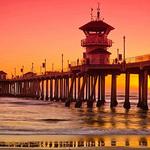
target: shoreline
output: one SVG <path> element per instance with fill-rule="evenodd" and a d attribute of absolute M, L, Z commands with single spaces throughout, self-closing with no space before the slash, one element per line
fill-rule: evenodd
<path fill-rule="evenodd" d="M 117 136 L 126 135 L 150 135 L 150 129 L 142 129 L 144 130 L 140 129 L 105 129 L 101 130 L 96 128 L 95 129 L 91 128 L 81 129 L 75 128 L 77 129 L 55 129 L 44 131 L 10 131 L 4 132 L 6 131 L 1 132 L 0 130 L 0 135 L 19 135 L 17 136 L 22 135 L 33 135 L 37 136 L 44 135 L 69 135 L 67 136 L 71 135 L 80 136 L 84 135 L 91 136 L 107 136 L 107 135 L 111 136 L 111 135 L 115 136 L 119 135 Z"/>

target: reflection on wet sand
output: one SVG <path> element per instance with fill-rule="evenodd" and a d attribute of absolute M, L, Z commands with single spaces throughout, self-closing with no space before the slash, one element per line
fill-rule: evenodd
<path fill-rule="evenodd" d="M 24 148 L 31 149 L 70 149 L 68 150 L 75 149 L 75 150 L 82 149 L 89 149 L 93 150 L 102 149 L 112 149 L 116 148 L 116 149 L 120 148 L 127 149 L 134 149 L 136 148 L 141 149 L 145 148 L 146 149 L 150 149 L 150 136 L 130 135 L 123 135 L 95 136 L 91 136 L 67 135 L 37 135 L 39 136 L 33 135 L 1 135 L 0 140 L 0 149 L 9 149 L 13 148 L 20 149 L 26 149 Z"/>
<path fill-rule="evenodd" d="M 113 108 L 111 109 L 106 107 L 102 107 L 100 108 L 96 108 L 90 109 L 84 108 L 77 110 L 78 114 L 83 121 L 83 125 L 90 127 L 93 127 L 103 129 L 143 129 L 150 129 L 149 120 L 150 119 L 148 111 L 138 110 L 123 110 L 119 108 Z"/>

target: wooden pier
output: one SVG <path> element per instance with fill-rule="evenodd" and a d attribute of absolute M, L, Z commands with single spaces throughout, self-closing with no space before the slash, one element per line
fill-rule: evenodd
<path fill-rule="evenodd" d="M 49 74 L 45 75 L 39 75 L 31 77 L 24 77 L 17 79 L 9 79 L 0 81 L 0 96 L 29 97 L 42 100 L 59 101 L 64 101 L 66 106 L 70 106 L 71 102 L 75 102 L 75 107 L 81 107 L 83 102 L 87 102 L 87 107 L 93 107 L 93 103 L 96 102 L 97 107 L 99 107 L 105 103 L 105 79 L 107 75 L 111 75 L 111 98 L 110 107 L 116 107 L 118 103 L 117 100 L 117 86 L 116 88 L 117 81 L 117 77 L 122 74 L 125 74 L 125 95 L 124 108 L 129 109 L 130 107 L 130 101 L 129 97 L 130 89 L 130 74 L 137 74 L 139 77 L 139 100 L 137 106 L 143 109 L 147 110 L 148 108 L 147 100 L 148 92 L 148 77 L 150 74 L 150 61 L 145 61 L 147 62 L 129 63 L 125 65 L 125 71 L 123 64 L 110 64 L 99 66 L 101 65 L 89 65 L 83 64 L 85 65 L 71 67 L 69 72 L 53 72 Z"/>
<path fill-rule="evenodd" d="M 100 13 L 98 8 L 96 20 L 92 20 L 86 24 L 79 28 L 84 32 L 86 38 L 81 41 L 81 46 L 87 50 L 83 53 L 83 61 L 80 65 L 78 61 L 76 66 L 72 66 L 72 64 L 67 72 L 63 72 L 63 67 L 61 72 L 52 72 L 48 74 L 42 75 L 34 75 L 30 77 L 25 77 L 23 76 L 17 79 L 0 80 L 0 96 L 30 97 L 42 100 L 59 101 L 65 102 L 65 106 L 69 107 L 72 102 L 75 102 L 75 107 L 81 107 L 83 102 L 86 102 L 89 108 L 93 107 L 93 103 L 96 102 L 96 106 L 99 107 L 105 104 L 106 99 L 105 98 L 105 79 L 107 75 L 111 75 L 111 98 L 110 107 L 116 107 L 118 103 L 117 100 L 117 77 L 122 74 L 125 74 L 125 98 L 123 107 L 130 110 L 130 74 L 137 74 L 139 77 L 139 98 L 137 106 L 145 110 L 149 109 L 147 100 L 148 94 L 148 77 L 150 74 L 150 56 L 148 59 L 140 60 L 138 59 L 132 62 L 126 61 L 125 56 L 125 36 L 124 39 L 124 55 L 122 60 L 122 55 L 119 55 L 115 62 L 110 63 L 110 55 L 111 53 L 107 51 L 112 45 L 112 41 L 107 38 L 109 33 L 114 28 L 106 23 L 102 20 L 100 20 Z"/>

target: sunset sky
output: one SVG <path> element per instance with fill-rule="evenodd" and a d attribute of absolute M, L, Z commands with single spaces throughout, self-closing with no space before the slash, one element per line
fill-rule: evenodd
<path fill-rule="evenodd" d="M 80 0 L 0 0 L 0 70 L 6 71 L 9 75 L 14 74 L 14 68 L 18 69 L 16 74 L 20 74 L 20 69 L 24 64 L 25 72 L 30 71 L 32 62 L 34 63 L 35 71 L 39 72 L 41 63 L 47 58 L 47 69 L 51 70 L 52 63 L 54 63 L 54 68 L 57 69 L 61 67 L 61 54 L 64 54 L 65 65 L 67 64 L 67 60 L 74 61 L 78 58 L 81 58 L 84 50 L 81 46 L 80 42 L 84 35 L 78 28 L 86 23 L 90 20 L 90 8 L 93 8 L 96 13 L 97 2 L 100 2 L 101 12 L 101 17 L 105 19 L 103 20 L 115 28 L 108 37 L 114 41 L 113 47 L 108 50 L 113 53 L 111 57 L 116 57 L 116 49 L 119 48 L 121 52 L 123 46 L 122 41 L 123 35 L 126 35 L 127 47 L 126 45 L 127 57 L 131 57 L 145 54 L 149 54 L 150 44 L 150 37 L 149 39 L 150 31 L 150 0 Z"/>

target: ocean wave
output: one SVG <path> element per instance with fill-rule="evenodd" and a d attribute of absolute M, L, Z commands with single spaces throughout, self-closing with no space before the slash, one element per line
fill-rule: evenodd
<path fill-rule="evenodd" d="M 150 130 L 148 129 L 141 130 L 133 129 L 110 129 L 104 130 L 92 129 L 86 128 L 88 129 L 61 129 L 53 130 L 55 129 L 49 130 L 20 130 L 21 131 L 17 130 L 4 130 L 0 131 L 0 134 L 3 135 L 150 135 Z"/>

